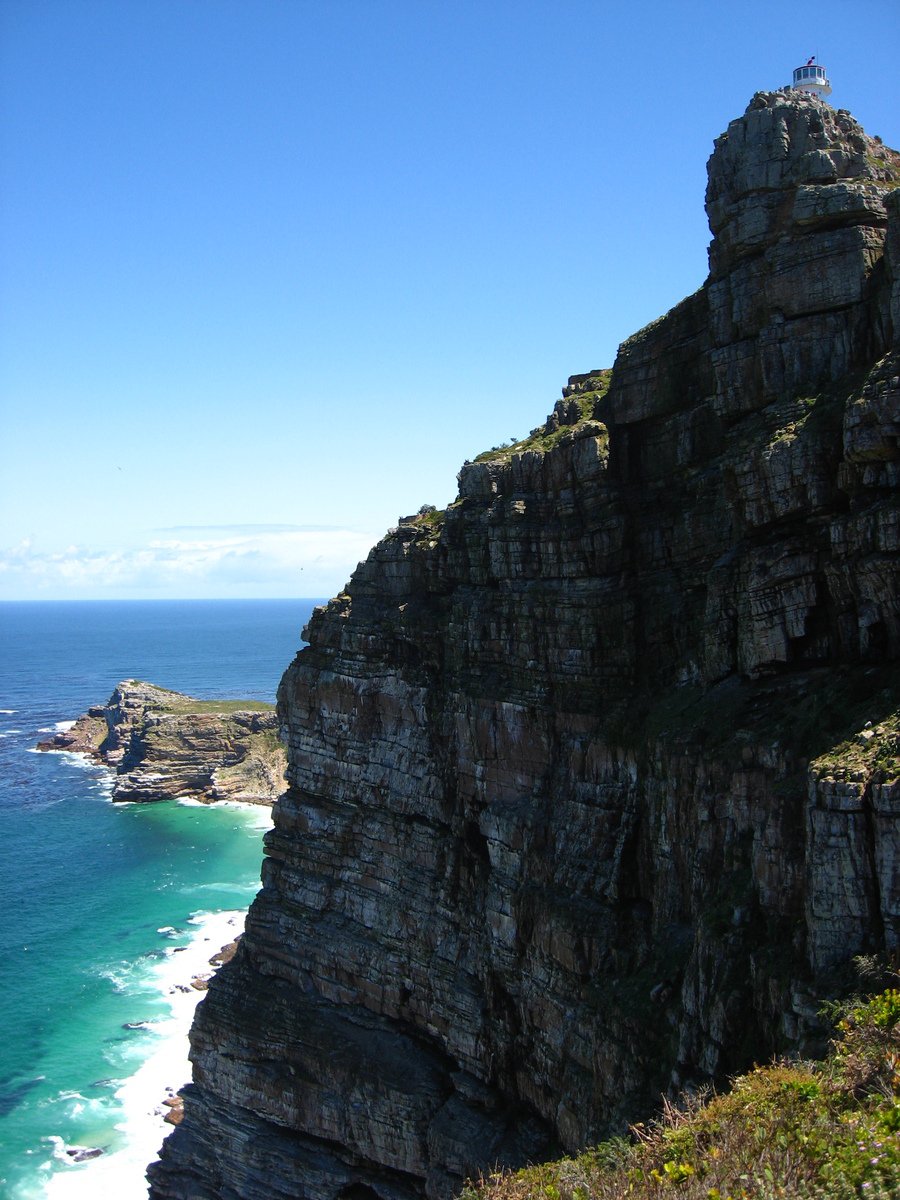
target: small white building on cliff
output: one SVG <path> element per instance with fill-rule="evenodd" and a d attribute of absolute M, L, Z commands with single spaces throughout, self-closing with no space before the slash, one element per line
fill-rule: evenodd
<path fill-rule="evenodd" d="M 832 90 L 825 67 L 815 62 L 817 56 L 811 56 L 807 63 L 793 70 L 792 90 L 802 91 L 813 94 L 823 99 L 829 95 Z"/>

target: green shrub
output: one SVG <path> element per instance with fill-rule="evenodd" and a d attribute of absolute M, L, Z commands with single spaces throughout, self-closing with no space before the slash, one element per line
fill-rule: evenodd
<path fill-rule="evenodd" d="M 669 1195 L 685 1200 L 883 1200 L 900 1195 L 900 989 L 892 987 L 872 997 L 856 999 L 833 1009 L 837 1031 L 829 1058 L 820 1063 L 774 1063 L 737 1078 L 728 1093 L 666 1105 L 654 1125 L 634 1127 L 631 1140 L 616 1139 L 571 1158 L 517 1172 L 497 1173 L 465 1188 L 465 1200 L 660 1200 Z"/>

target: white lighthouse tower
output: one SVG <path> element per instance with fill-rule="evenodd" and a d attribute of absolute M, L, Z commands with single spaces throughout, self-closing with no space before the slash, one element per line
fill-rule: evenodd
<path fill-rule="evenodd" d="M 817 96 L 822 99 L 830 95 L 832 89 L 824 67 L 816 63 L 816 56 L 811 56 L 806 64 L 794 69 L 792 86 L 793 90 L 803 91 Z"/>

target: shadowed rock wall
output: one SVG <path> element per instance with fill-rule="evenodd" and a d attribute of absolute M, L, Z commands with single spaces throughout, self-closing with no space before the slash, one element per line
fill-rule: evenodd
<path fill-rule="evenodd" d="M 724 1076 L 782 1047 L 813 1051 L 821 1045 L 817 998 L 836 987 L 851 954 L 896 950 L 900 936 L 896 695 L 892 672 L 900 643 L 897 602 L 900 220 L 898 156 L 865 136 L 850 116 L 802 94 L 760 94 L 717 142 L 709 167 L 710 279 L 700 291 L 621 347 L 613 372 L 573 377 L 551 419 L 522 443 L 464 466 L 455 504 L 402 521 L 358 568 L 346 592 L 313 614 L 305 648 L 283 676 L 278 709 L 289 747 L 288 791 L 277 803 L 259 892 L 236 958 L 219 972 L 194 1022 L 194 1084 L 185 1091 L 185 1117 L 151 1170 L 152 1198 L 451 1196 L 468 1172 L 580 1146 L 651 1112 L 661 1091 Z"/>

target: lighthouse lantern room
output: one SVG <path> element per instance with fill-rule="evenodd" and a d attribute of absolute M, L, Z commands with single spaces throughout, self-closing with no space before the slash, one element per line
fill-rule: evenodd
<path fill-rule="evenodd" d="M 816 63 L 816 56 L 812 56 L 804 65 L 793 69 L 793 89 L 813 94 L 823 99 L 831 93 L 832 89 L 824 67 Z"/>

